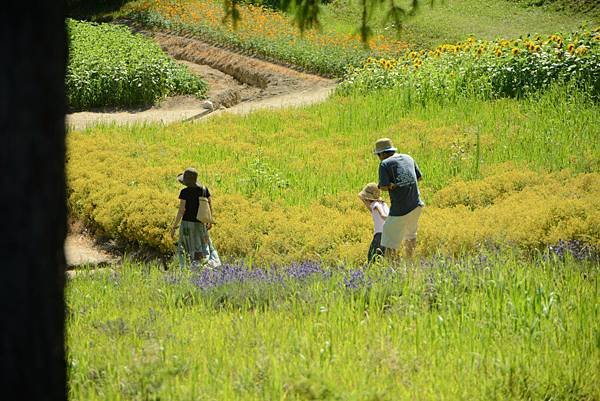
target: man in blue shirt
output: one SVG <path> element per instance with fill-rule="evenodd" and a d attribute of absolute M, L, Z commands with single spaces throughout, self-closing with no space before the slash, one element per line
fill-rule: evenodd
<path fill-rule="evenodd" d="M 406 154 L 396 153 L 397 149 L 393 145 L 391 140 L 387 138 L 382 138 L 376 141 L 374 153 L 378 156 L 381 161 L 379 168 L 379 188 L 389 192 L 391 203 L 390 212 L 384 224 L 381 242 L 381 246 L 386 248 L 389 255 L 395 256 L 400 248 L 403 240 L 407 258 L 412 257 L 416 244 L 418 221 L 424 204 L 421 200 L 418 186 L 418 182 L 422 177 L 420 170 L 412 157 Z"/>

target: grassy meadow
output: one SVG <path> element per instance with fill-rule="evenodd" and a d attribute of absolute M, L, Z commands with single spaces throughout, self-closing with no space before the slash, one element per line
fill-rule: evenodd
<path fill-rule="evenodd" d="M 71 216 L 87 224 L 97 236 L 112 239 L 125 251 L 144 249 L 172 256 L 176 239 L 169 236 L 181 187 L 174 178 L 188 165 L 199 169 L 199 181 L 210 188 L 217 222 L 210 234 L 225 264 L 213 270 L 179 271 L 173 258 L 165 266 L 129 260 L 112 269 L 79 272 L 67 282 L 67 338 L 70 400 L 92 400 L 525 400 L 600 401 L 600 268 L 600 105 L 598 101 L 598 31 L 582 30 L 584 36 L 553 35 L 560 31 L 574 33 L 585 15 L 519 5 L 515 2 L 447 1 L 405 24 L 409 42 L 395 46 L 417 48 L 445 43 L 437 58 L 437 48 L 367 61 L 362 48 L 356 51 L 350 29 L 354 2 L 331 1 L 323 17 L 330 31 L 318 36 L 280 38 L 286 16 L 255 7 L 252 14 L 274 30 L 252 28 L 232 37 L 218 22 L 216 2 L 133 1 L 126 10 L 152 9 L 148 23 L 161 29 L 182 30 L 181 24 L 200 23 L 225 47 L 239 40 L 245 50 L 259 44 L 279 54 L 299 54 L 297 66 L 313 66 L 316 71 L 348 72 L 337 93 L 322 104 L 244 115 L 217 115 L 200 121 L 171 124 L 101 125 L 67 133 L 68 202 Z M 420 187 L 424 202 L 415 259 L 363 266 L 372 233 L 372 218 L 356 196 L 366 183 L 377 180 L 378 159 L 371 153 L 375 139 L 390 136 L 401 153 L 412 154 L 424 175 Z M 530 88 L 485 92 L 477 87 L 496 73 Z M 391 33 L 382 24 L 375 33 L 383 46 Z M 444 84 L 434 91 L 423 91 L 436 76 Z M 523 66 L 539 72 L 535 86 Z M 347 7 L 349 20 L 333 18 Z M 353 71 L 346 68 L 354 56 L 359 62 Z M 516 39 L 529 33 L 543 35 L 535 39 Z M 332 38 L 347 37 L 344 47 Z M 458 75 L 445 62 L 456 62 Z M 189 20 L 179 18 L 185 6 Z M 338 52 L 329 52 L 322 39 Z M 433 20 L 437 29 L 426 29 Z"/>
<path fill-rule="evenodd" d="M 526 263 L 506 253 L 502 255 L 461 260 L 439 259 L 421 265 L 379 266 L 371 271 L 324 269 L 313 266 L 293 266 L 278 276 L 231 265 L 218 272 L 188 273 L 162 273 L 157 266 L 124 265 L 116 274 L 82 274 L 70 281 L 67 289 L 70 396 L 72 400 L 386 400 L 599 400 L 600 368 L 598 286 L 598 266 L 557 258 L 539 258 Z"/>
<path fill-rule="evenodd" d="M 591 27 L 600 24 L 600 13 L 575 12 L 567 13 L 552 8 L 526 7 L 524 3 L 502 0 L 493 1 L 471 0 L 425 0 L 415 16 L 405 21 L 399 39 L 411 44 L 412 48 L 430 48 L 447 43 L 463 41 L 469 35 L 484 40 L 492 40 L 500 38 L 517 38 L 523 35 L 547 35 L 559 32 L 569 32 L 579 28 L 583 23 Z M 355 33 L 361 13 L 360 2 L 356 0 L 333 1 L 324 9 L 323 25 L 325 32 Z M 395 29 L 390 21 L 386 21 L 384 9 L 373 12 L 372 18 L 374 34 L 389 37 L 396 37 Z M 411 1 L 397 1 L 400 5 L 408 6 Z"/>

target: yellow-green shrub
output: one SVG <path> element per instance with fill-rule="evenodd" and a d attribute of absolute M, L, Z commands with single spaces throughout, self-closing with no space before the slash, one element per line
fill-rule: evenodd
<path fill-rule="evenodd" d="M 556 173 L 539 173 L 521 169 L 497 174 L 481 180 L 454 183 L 435 194 L 430 204 L 425 207 L 420 224 L 418 254 L 429 255 L 437 252 L 453 254 L 475 250 L 487 244 L 504 244 L 527 248 L 543 247 L 563 239 L 578 239 L 600 248 L 600 173 L 571 175 L 568 171 Z M 322 260 L 328 264 L 363 262 L 372 234 L 370 213 L 356 200 L 356 193 L 342 193 L 305 205 L 287 205 L 282 201 L 250 199 L 238 194 L 221 194 L 217 186 L 213 191 L 213 199 L 218 222 L 212 233 L 217 248 L 227 259 L 248 258 L 260 264 L 273 264 L 304 260 Z M 168 168 L 141 168 L 136 171 L 126 170 L 128 179 L 108 181 L 99 174 L 87 174 L 85 179 L 71 179 L 71 204 L 75 212 L 103 230 L 108 235 L 169 252 L 173 250 L 173 240 L 168 234 L 170 224 L 176 212 L 178 188 L 175 183 L 169 187 L 159 185 L 161 176 L 173 180 L 178 169 Z"/>
<path fill-rule="evenodd" d="M 211 189 L 218 221 L 212 235 L 222 255 L 228 258 L 251 258 L 262 263 L 280 263 L 303 259 L 323 260 L 330 263 L 363 261 L 372 235 L 370 215 L 355 197 L 365 183 L 376 180 L 378 160 L 371 151 L 375 138 L 390 135 L 401 150 L 414 156 L 424 175 L 421 189 L 426 205 L 421 222 L 419 254 L 470 252 L 481 244 L 510 244 L 526 248 L 547 246 L 560 239 L 577 238 L 598 246 L 598 216 L 600 193 L 598 171 L 598 106 L 578 99 L 568 101 L 558 92 L 538 100 L 472 101 L 444 107 L 430 106 L 405 111 L 397 102 L 396 93 L 382 93 L 364 98 L 335 99 L 322 105 L 294 110 L 254 113 L 245 117 L 219 116 L 197 124 L 147 125 L 125 127 L 103 126 L 68 134 L 68 162 L 69 204 L 73 213 L 111 236 L 171 253 L 174 240 L 168 237 L 169 227 L 175 215 L 180 187 L 174 177 L 189 165 L 200 170 L 200 180 Z"/>

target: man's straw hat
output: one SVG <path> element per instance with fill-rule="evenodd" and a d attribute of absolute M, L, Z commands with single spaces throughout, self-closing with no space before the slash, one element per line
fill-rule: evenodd
<path fill-rule="evenodd" d="M 193 168 L 190 167 L 185 169 L 183 173 L 182 173 L 177 176 L 177 180 L 181 183 L 187 186 L 197 186 L 197 182 L 198 172 Z"/>
<path fill-rule="evenodd" d="M 392 141 L 388 138 L 381 138 L 376 141 L 375 145 L 374 154 L 378 154 L 389 151 L 395 152 L 397 150 L 393 145 Z"/>
<path fill-rule="evenodd" d="M 358 195 L 361 199 L 366 200 L 376 201 L 380 201 L 382 200 L 380 196 L 381 195 L 381 191 L 378 187 L 376 183 L 368 183 Z"/>

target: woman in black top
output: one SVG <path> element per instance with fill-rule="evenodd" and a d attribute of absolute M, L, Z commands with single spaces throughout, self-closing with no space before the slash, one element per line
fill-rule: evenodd
<path fill-rule="evenodd" d="M 182 189 L 179 195 L 180 202 L 178 211 L 171 230 L 171 234 L 174 238 L 176 228 L 179 226 L 178 254 L 180 267 L 184 268 L 186 260 L 190 261 L 192 267 L 198 267 L 204 263 L 212 267 L 218 267 L 221 263 L 217 252 L 213 245 L 208 232 L 212 227 L 211 223 L 205 224 L 196 219 L 199 205 L 199 197 L 206 197 L 210 208 L 212 209 L 210 194 L 208 188 L 198 185 L 197 180 L 198 174 L 196 170 L 192 168 L 187 168 L 184 172 L 177 177 L 178 181 L 187 187 Z"/>

